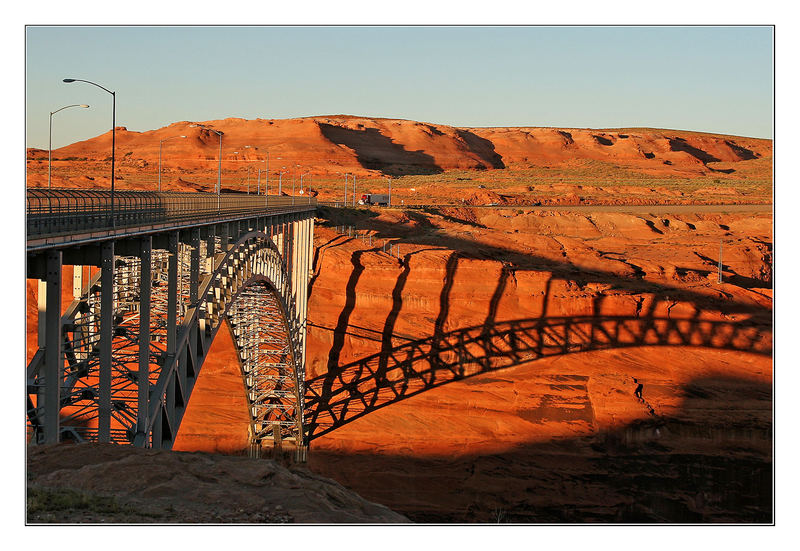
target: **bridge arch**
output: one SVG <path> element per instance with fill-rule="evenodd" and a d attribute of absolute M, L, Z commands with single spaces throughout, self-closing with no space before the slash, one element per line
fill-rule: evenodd
<path fill-rule="evenodd" d="M 137 432 L 133 442 L 137 446 L 171 449 L 197 376 L 223 320 L 227 319 L 240 362 L 250 418 L 251 450 L 260 447 L 261 440 L 268 436 L 293 441 L 299 446 L 304 446 L 302 397 L 304 393 L 303 357 L 305 320 L 300 319 L 292 284 L 287 268 L 287 258 L 269 235 L 259 231 L 246 233 L 225 253 L 215 260 L 215 270 L 202 281 L 197 302 L 189 307 L 179 330 L 175 354 L 168 356 L 151 392 L 153 397 L 149 404 L 145 429 Z"/>

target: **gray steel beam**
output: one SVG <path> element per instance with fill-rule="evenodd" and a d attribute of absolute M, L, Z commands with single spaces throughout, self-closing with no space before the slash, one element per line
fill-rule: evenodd
<path fill-rule="evenodd" d="M 227 252 L 229 244 L 229 236 L 230 232 L 229 223 L 225 223 L 220 225 L 221 229 L 221 235 L 220 233 L 221 243 L 221 247 L 223 252 Z"/>
<path fill-rule="evenodd" d="M 98 440 L 102 443 L 110 443 L 111 397 L 112 369 L 112 344 L 114 332 L 114 277 L 115 273 L 114 252 L 114 241 L 103 243 L 101 254 L 101 297 L 100 320 L 100 351 L 98 411 Z"/>
<path fill-rule="evenodd" d="M 167 268 L 168 272 L 167 311 L 167 348 L 166 352 L 168 358 L 174 356 L 176 352 L 177 324 L 178 279 L 179 232 L 171 232 L 169 236 L 168 249 L 168 264 Z"/>
<path fill-rule="evenodd" d="M 191 233 L 190 244 L 191 249 L 190 258 L 190 293 L 189 299 L 190 305 L 196 305 L 198 298 L 199 274 L 200 268 L 199 264 L 200 260 L 200 233 L 199 228 L 194 228 Z"/>
<path fill-rule="evenodd" d="M 152 258 L 152 240 L 149 236 L 142 239 L 140 252 L 141 266 L 139 299 L 140 305 L 138 352 L 139 352 L 138 364 L 138 394 L 137 423 L 136 430 L 137 434 L 144 434 L 147 429 L 149 402 L 150 325 L 152 272 L 151 266 Z"/>
<path fill-rule="evenodd" d="M 45 335 L 45 370 L 44 413 L 44 444 L 51 444 L 58 443 L 60 430 L 60 393 L 63 375 L 63 357 L 61 347 L 61 292 L 62 270 L 62 256 L 60 251 L 52 251 L 47 254 L 46 304 L 45 321 L 46 328 Z"/>
<path fill-rule="evenodd" d="M 215 238 L 217 234 L 217 225 L 209 225 L 208 230 L 206 245 L 206 256 L 211 259 L 212 265 L 209 271 L 213 270 L 213 260 L 215 252 L 215 245 L 216 241 Z"/>

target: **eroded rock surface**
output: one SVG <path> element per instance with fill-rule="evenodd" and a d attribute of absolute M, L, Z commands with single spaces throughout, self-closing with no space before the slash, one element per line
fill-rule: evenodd
<path fill-rule="evenodd" d="M 64 444 L 52 446 L 34 446 L 27 449 L 29 523 L 370 523 L 403 523 L 408 519 L 383 506 L 366 501 L 334 481 L 297 467 L 287 468 L 272 460 L 198 453 L 187 453 L 140 449 L 124 446 L 93 444 Z"/>

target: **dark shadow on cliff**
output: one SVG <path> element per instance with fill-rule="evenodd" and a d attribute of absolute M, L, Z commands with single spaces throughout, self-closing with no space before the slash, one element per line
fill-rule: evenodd
<path fill-rule="evenodd" d="M 735 272 L 733 268 L 727 264 L 723 262 L 721 267 L 723 272 L 723 281 L 742 287 L 753 289 L 769 289 L 773 288 L 772 271 L 771 268 L 764 280 L 743 276 Z M 695 251 L 694 254 L 709 266 L 718 266 L 718 261 Z M 717 272 L 716 268 L 708 271 L 694 270 L 704 277 L 713 272 Z"/>
<path fill-rule="evenodd" d="M 643 415 L 642 419 L 614 430 L 599 431 L 578 437 L 528 443 L 501 453 L 468 453 L 430 457 L 378 454 L 352 454 L 310 449 L 310 469 L 333 478 L 362 495 L 422 523 L 771 523 L 773 497 L 771 385 L 747 379 L 720 376 L 692 380 L 680 389 L 683 398 L 679 409 L 667 417 Z"/>
<path fill-rule="evenodd" d="M 461 129 L 456 129 L 457 134 L 469 148 L 475 154 L 485 163 L 491 168 L 496 169 L 502 169 L 506 168 L 501 156 L 495 150 L 494 144 L 491 141 L 481 137 L 469 131 Z M 475 168 L 485 168 L 482 165 Z"/>
<path fill-rule="evenodd" d="M 438 174 L 444 171 L 436 164 L 433 157 L 421 151 L 408 151 L 400 144 L 395 143 L 392 139 L 383 135 L 377 128 L 365 128 L 361 130 L 354 130 L 324 123 L 318 123 L 324 137 L 334 143 L 348 147 L 354 151 L 361 166 L 370 170 L 379 170 L 384 174 L 393 176 Z"/>
<path fill-rule="evenodd" d="M 344 331 L 348 326 L 350 317 L 355 307 L 356 295 L 355 291 L 359 278 L 365 269 L 360 260 L 362 255 L 369 252 L 365 250 L 354 251 L 351 257 L 352 269 L 345 288 L 345 292 L 346 300 L 345 305 L 338 318 L 333 341 L 329 354 L 328 363 L 328 371 L 335 371 L 339 363 L 339 357 L 344 344 L 345 335 Z M 379 248 L 369 250 L 376 252 Z"/>

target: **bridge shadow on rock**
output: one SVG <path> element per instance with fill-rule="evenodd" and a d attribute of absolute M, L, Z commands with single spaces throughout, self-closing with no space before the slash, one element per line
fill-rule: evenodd
<path fill-rule="evenodd" d="M 684 398 L 672 415 L 639 420 L 615 429 L 572 438 L 526 443 L 498 453 L 462 453 L 428 457 L 319 450 L 310 455 L 311 469 L 336 480 L 369 499 L 387 506 L 418 523 L 770 523 L 773 519 L 771 385 L 747 379 L 719 376 L 691 380 L 680 389 Z M 723 395 L 713 396 L 713 389 L 724 389 Z M 757 406 L 760 417 L 754 419 L 752 408 Z"/>
<path fill-rule="evenodd" d="M 334 143 L 345 146 L 355 151 L 358 161 L 362 167 L 371 170 L 378 170 L 385 174 L 393 176 L 438 174 L 444 171 L 436 164 L 433 157 L 421 151 L 408 151 L 402 145 L 397 143 L 374 128 L 366 128 L 362 130 L 355 130 L 324 123 L 318 123 L 324 137 Z"/>
<path fill-rule="evenodd" d="M 311 441 L 375 411 L 449 383 L 526 364 L 543 357 L 634 347 L 694 347 L 772 356 L 772 309 L 766 306 L 596 269 L 588 271 L 574 264 L 475 242 L 463 237 L 427 233 L 371 219 L 373 212 L 354 222 L 385 237 L 403 236 L 400 243 L 424 247 L 404 255 L 391 295 L 391 307 L 382 326 L 372 329 L 353 324 L 357 287 L 373 248 L 353 251 L 344 306 L 334 327 L 313 327 L 334 332 L 326 373 L 306 381 L 305 418 Z M 771 385 L 725 377 L 694 380 L 684 386 L 682 408 L 666 419 L 650 412 L 650 417 L 621 429 L 595 433 L 582 437 L 527 444 L 501 454 L 462 454 L 431 458 L 319 451 L 311 453 L 311 467 L 418 522 L 771 522 Z M 449 250 L 436 313 L 429 336 L 414 338 L 396 332 L 415 255 L 424 250 Z M 467 327 L 450 328 L 453 294 L 462 258 L 492 259 L 503 264 L 493 292 L 486 297 L 487 310 L 481 322 Z M 509 287 L 525 269 L 551 273 L 536 291 L 543 294 L 538 316 L 502 320 L 499 306 Z M 590 282 L 605 285 L 580 315 L 549 315 L 561 281 L 581 290 Z M 374 341 L 378 352 L 339 366 L 346 335 Z M 621 294 L 631 297 L 629 315 L 609 315 L 608 299 Z M 759 403 L 755 416 L 745 409 L 747 401 Z M 567 421 L 583 411 L 574 409 L 562 413 Z M 710 309 L 722 315 L 707 316 Z"/>
<path fill-rule="evenodd" d="M 334 369 L 306 382 L 306 418 L 311 441 L 376 410 L 437 387 L 481 374 L 517 366 L 544 357 L 600 350 L 650 346 L 702 347 L 771 355 L 771 341 L 758 325 L 693 319 L 676 319 L 663 317 L 589 316 L 573 317 L 530 318 L 496 323 L 487 322 L 478 326 L 443 333 L 437 330 L 434 335 L 390 348 L 385 345 L 390 340 L 383 336 L 381 352 Z"/>
<path fill-rule="evenodd" d="M 345 303 L 334 328 L 313 326 L 334 332 L 326 373 L 307 381 L 305 399 L 306 423 L 312 440 L 381 408 L 447 383 L 529 362 L 543 357 L 618 348 L 653 346 L 700 347 L 752 353 L 770 356 L 772 328 L 771 308 L 714 297 L 693 291 L 605 272 L 583 270 L 574 265 L 485 245 L 482 251 L 468 251 L 473 243 L 459 237 L 435 236 L 435 243 L 416 233 L 403 241 L 434 246 L 406 254 L 400 263 L 402 268 L 391 294 L 392 304 L 381 331 L 360 328 L 354 333 L 351 323 L 357 297 L 356 288 L 364 270 L 363 255 L 378 253 L 380 248 L 356 250 L 351 255 L 352 269 L 345 287 Z M 445 262 L 445 275 L 439 295 L 439 307 L 430 336 L 415 339 L 395 334 L 395 327 L 403 306 L 403 293 L 411 271 L 410 264 L 414 255 L 427 250 L 440 250 L 444 247 L 453 249 Z M 478 257 L 502 261 L 503 265 L 482 324 L 447 331 L 452 293 L 461 259 Z M 553 283 L 562 280 L 581 288 L 589 282 L 605 283 L 614 292 L 630 293 L 635 304 L 628 315 L 608 315 L 604 303 L 610 296 L 602 293 L 595 296 L 586 315 L 566 316 L 546 315 L 554 296 Z M 498 321 L 499 305 L 510 280 L 526 269 L 552 272 L 544 285 L 540 316 Z M 380 342 L 380 351 L 345 365 L 338 364 L 347 334 Z M 715 309 L 725 314 L 722 318 L 708 319 L 705 309 Z M 679 303 L 684 304 L 680 314 L 671 310 Z"/>

